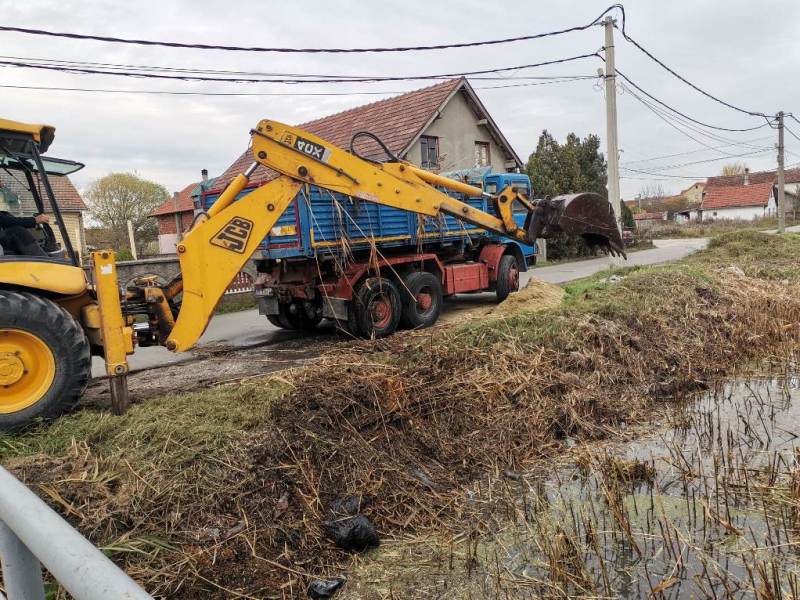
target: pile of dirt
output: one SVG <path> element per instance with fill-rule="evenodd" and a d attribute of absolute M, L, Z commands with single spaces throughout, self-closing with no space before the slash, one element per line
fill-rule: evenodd
<path fill-rule="evenodd" d="M 478 536 L 484 527 L 479 510 L 466 491 L 476 482 L 522 471 L 575 443 L 612 436 L 632 423 L 650 420 L 659 406 L 705 386 L 707 381 L 751 361 L 780 354 L 800 343 L 800 289 L 781 280 L 731 272 L 727 256 L 685 266 L 632 270 L 617 284 L 586 282 L 569 287 L 563 305 L 538 312 L 534 309 L 556 293 L 537 284 L 516 309 L 461 325 L 341 346 L 309 367 L 212 395 L 199 394 L 136 407 L 128 416 L 94 427 L 86 421 L 96 415 L 77 415 L 51 427 L 50 433 L 79 440 L 59 449 L 46 428 L 3 445 L 4 462 L 153 593 L 175 598 L 280 598 L 301 595 L 312 578 L 339 576 L 349 556 L 328 539 L 324 523 L 333 503 L 357 495 L 363 512 L 384 538 L 444 527 Z M 788 242 L 774 252 L 777 260 L 795 248 Z M 9 455 L 30 455 L 10 462 Z"/>
<path fill-rule="evenodd" d="M 555 308 L 560 305 L 563 300 L 565 293 L 564 288 L 533 277 L 523 289 L 516 293 L 512 294 L 489 313 L 494 316 L 506 316 L 522 312 L 532 312 Z"/>

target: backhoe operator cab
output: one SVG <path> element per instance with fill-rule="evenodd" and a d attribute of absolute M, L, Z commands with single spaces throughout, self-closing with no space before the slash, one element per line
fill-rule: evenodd
<path fill-rule="evenodd" d="M 0 368 L 0 429 L 11 428 L 36 418 L 57 416 L 79 399 L 89 380 L 91 341 L 81 321 L 92 317 L 91 311 L 81 310 L 92 303 L 85 276 L 66 231 L 48 175 L 67 175 L 83 167 L 82 163 L 42 157 L 54 139 L 54 127 L 0 119 L 0 171 L 3 175 L 4 187 L 0 196 L 4 218 L 0 219 Z M 6 199 L 32 196 L 36 214 L 52 213 L 64 247 L 58 242 L 48 222 L 37 223 Z M 29 245 L 19 242 L 22 234 Z"/>

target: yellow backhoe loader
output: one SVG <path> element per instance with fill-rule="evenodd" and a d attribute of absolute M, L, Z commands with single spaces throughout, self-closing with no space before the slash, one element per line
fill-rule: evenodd
<path fill-rule="evenodd" d="M 119 288 L 113 251 L 92 251 L 86 270 L 79 264 L 60 215 L 48 174 L 64 175 L 83 166 L 79 163 L 42 157 L 54 139 L 54 127 L 0 120 L 0 169 L 27 185 L 39 212 L 53 212 L 65 246 L 60 249 L 48 225 L 39 224 L 33 234 L 43 252 L 33 257 L 4 249 L 0 259 L 0 429 L 14 429 L 39 418 L 55 418 L 79 400 L 90 378 L 91 355 L 103 356 L 110 383 L 113 411 L 120 413 L 128 406 L 127 356 L 133 353 L 138 339 L 133 324 L 145 316 L 149 325 L 143 338 L 179 353 L 190 349 L 203 333 L 227 287 L 304 186 L 317 186 L 359 201 L 381 204 L 427 216 L 452 215 L 467 223 L 527 243 L 560 232 L 579 235 L 613 253 L 625 254 L 611 205 L 594 193 L 533 200 L 511 186 L 492 194 L 468 184 L 442 177 L 389 155 L 387 162 L 380 162 L 345 151 L 308 132 L 270 120 L 262 120 L 250 134 L 254 163 L 232 181 L 209 210 L 200 214 L 177 248 L 181 273 L 165 286 L 153 280 L 139 281 L 125 290 Z M 276 173 L 272 180 L 237 200 L 259 163 Z M 493 211 L 482 211 L 442 190 L 473 196 L 489 196 Z M 527 214 L 523 227 L 518 225 L 513 215 L 521 209 Z"/>

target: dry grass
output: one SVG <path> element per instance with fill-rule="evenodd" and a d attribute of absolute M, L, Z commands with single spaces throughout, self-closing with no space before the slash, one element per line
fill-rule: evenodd
<path fill-rule="evenodd" d="M 767 217 L 750 220 L 741 220 L 737 219 L 697 222 L 696 221 L 680 224 L 671 221 L 657 224 L 643 228 L 642 234 L 649 239 L 682 238 L 708 237 L 725 235 L 734 232 L 749 230 L 758 231 L 777 229 L 778 222 L 777 217 Z M 789 214 L 786 220 L 786 226 L 800 225 L 800 221 Z"/>
<path fill-rule="evenodd" d="M 447 524 L 481 531 L 481 520 L 463 492 L 472 481 L 523 471 L 571 444 L 615 435 L 622 427 L 651 418 L 655 406 L 703 387 L 707 380 L 754 359 L 762 359 L 800 341 L 800 301 L 797 266 L 783 284 L 799 243 L 797 237 L 773 238 L 735 235 L 681 266 L 625 270 L 621 284 L 584 282 L 568 287 L 564 306 L 538 312 L 523 310 L 455 327 L 416 332 L 382 341 L 356 343 L 292 373 L 241 386 L 165 399 L 137 407 L 122 419 L 84 412 L 20 437 L 0 437 L 1 459 L 151 591 L 174 598 L 218 597 L 275 598 L 298 596 L 311 576 L 338 574 L 348 558 L 325 539 L 321 521 L 331 500 L 357 493 L 372 499 L 368 514 L 384 536 L 409 535 Z M 574 562 L 569 544 L 554 538 L 554 555 L 565 570 Z M 734 255 L 745 274 L 728 270 Z"/>

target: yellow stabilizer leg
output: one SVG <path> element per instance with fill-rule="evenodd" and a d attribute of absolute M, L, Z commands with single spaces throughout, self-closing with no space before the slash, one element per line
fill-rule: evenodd
<path fill-rule="evenodd" d="M 133 329 L 127 326 L 122 313 L 114 253 L 110 251 L 91 252 L 93 277 L 100 316 L 100 326 L 107 373 L 110 379 L 111 401 L 112 411 L 116 414 L 123 414 L 129 405 L 127 385 L 127 376 L 128 372 L 127 355 L 133 353 Z"/>
<path fill-rule="evenodd" d="M 281 215 L 299 192 L 303 183 L 284 176 L 280 176 L 212 215 L 209 219 L 195 226 L 177 247 L 183 280 L 183 298 L 179 315 L 165 345 L 171 351 L 179 352 L 189 350 L 202 335 L 219 301 L 230 283 L 252 255 Z"/>

